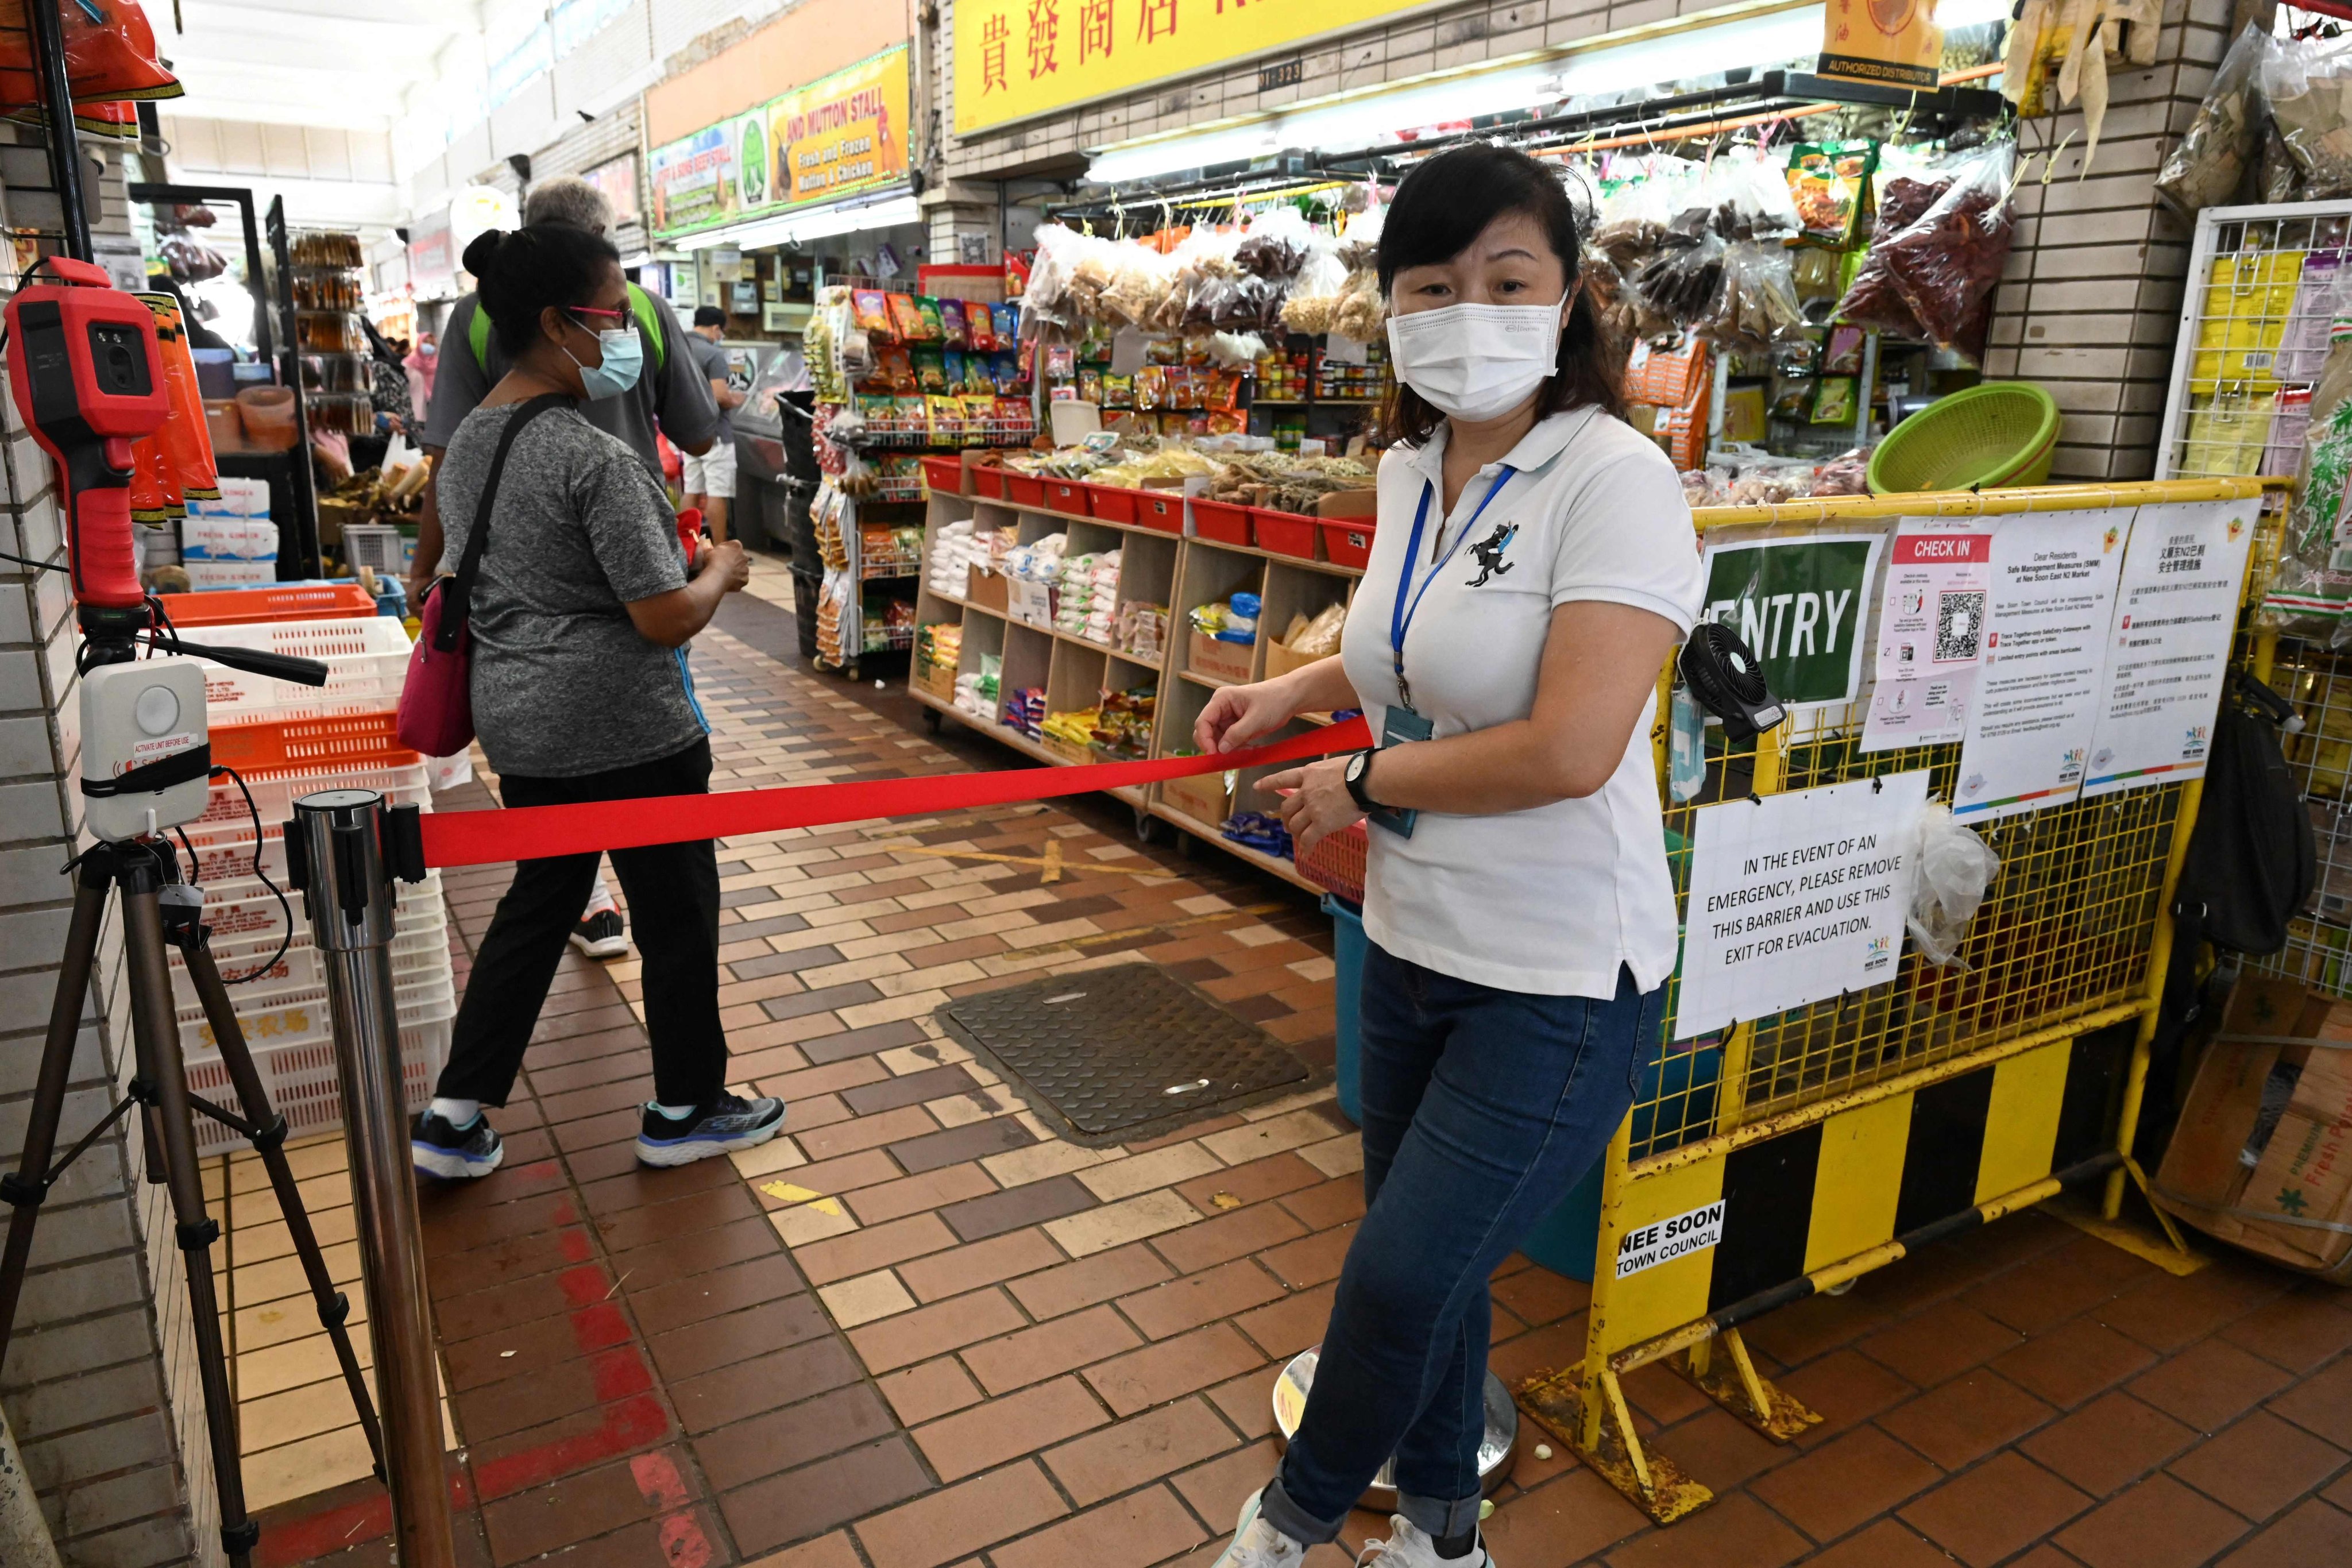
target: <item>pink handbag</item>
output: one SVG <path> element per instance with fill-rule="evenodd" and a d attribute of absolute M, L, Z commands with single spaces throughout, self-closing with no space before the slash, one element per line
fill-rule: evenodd
<path fill-rule="evenodd" d="M 546 409 L 571 401 L 556 394 L 528 400 L 503 429 L 482 490 L 457 574 L 429 585 L 420 611 L 421 635 L 414 647 L 397 710 L 396 731 L 400 743 L 430 757 L 445 757 L 464 751 L 476 737 L 470 704 L 470 597 L 488 534 L 492 504 L 510 448 L 522 427 Z"/>

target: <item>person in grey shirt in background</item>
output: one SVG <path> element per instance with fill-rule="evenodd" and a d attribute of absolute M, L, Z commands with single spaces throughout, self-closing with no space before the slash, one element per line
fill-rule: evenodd
<path fill-rule="evenodd" d="M 698 340 L 678 326 L 668 304 L 629 283 L 626 300 L 642 342 L 644 371 L 631 388 L 614 395 L 582 403 L 580 412 L 591 425 L 620 438 L 647 468 L 658 489 L 666 484 L 656 438 L 656 429 L 684 454 L 698 457 L 721 440 L 733 446 L 708 380 L 687 345 Z M 512 366 L 476 292 L 455 303 L 438 338 L 442 347 L 427 416 L 418 442 L 436 469 L 456 430 Z M 524 226 L 558 223 L 608 238 L 614 216 L 609 198 L 584 180 L 566 174 L 543 180 L 531 187 L 523 208 Z M 618 958 L 629 950 L 625 922 L 600 869 L 571 940 L 588 957 Z M 421 505 L 418 546 L 407 582 L 409 603 L 416 605 L 441 565 L 444 543 L 436 479 L 428 483 Z"/>
<path fill-rule="evenodd" d="M 475 542 L 469 693 L 478 736 L 509 807 L 580 804 L 707 794 L 714 763 L 685 647 L 750 574 L 740 543 L 709 544 L 688 562 L 667 493 L 624 443 L 583 416 L 592 398 L 625 393 L 641 370 L 624 279 L 609 241 L 563 225 L 542 225 L 477 237 L 465 258 L 499 310 L 498 331 L 512 367 L 452 437 L 444 469 L 453 553 Z M 744 1099 L 727 1089 L 729 1051 L 719 1004 L 719 878 L 711 838 L 613 850 L 613 861 L 640 918 L 643 993 L 655 1094 L 641 1110 L 637 1161 L 667 1167 L 756 1146 L 776 1136 L 786 1111 L 778 1099 Z M 453 1181 L 485 1176 L 502 1163 L 503 1145 L 483 1110 L 507 1103 L 598 857 L 593 853 L 537 856 L 522 853 L 477 951 L 432 1101 L 412 1129 L 412 1164 L 422 1173 Z"/>
<path fill-rule="evenodd" d="M 728 358 L 720 344 L 727 320 L 724 311 L 708 305 L 698 308 L 687 345 L 705 376 L 720 412 L 721 432 L 707 454 L 688 457 L 683 463 L 684 506 L 701 510 L 712 539 L 727 540 L 731 500 L 735 495 L 737 466 L 730 412 L 747 402 L 747 394 L 730 384 Z"/>

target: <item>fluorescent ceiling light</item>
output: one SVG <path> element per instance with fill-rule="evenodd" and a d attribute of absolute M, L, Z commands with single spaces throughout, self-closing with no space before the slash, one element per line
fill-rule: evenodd
<path fill-rule="evenodd" d="M 680 250 L 699 251 L 724 246 L 741 249 L 759 248 L 921 222 L 921 212 L 917 199 L 909 194 L 858 205 L 842 204 L 776 215 L 680 237 L 674 242 Z"/>
<path fill-rule="evenodd" d="M 1087 178 L 1100 184 L 1127 183 L 1293 150 L 1343 152 L 1381 144 L 1412 130 L 1551 104 L 1563 99 L 1719 74 L 1735 68 L 1766 68 L 1818 55 L 1822 38 L 1823 6 L 1808 5 L 1572 53 L 1522 66 L 1446 76 L 1415 84 L 1373 89 L 1219 130 L 1168 135 L 1110 146 L 1092 155 Z M 2006 14 L 2000 0 L 1946 0 L 1948 12 L 1983 8 Z"/>

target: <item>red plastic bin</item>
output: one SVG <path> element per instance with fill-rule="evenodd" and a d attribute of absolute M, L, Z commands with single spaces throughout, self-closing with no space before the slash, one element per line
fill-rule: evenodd
<path fill-rule="evenodd" d="M 935 494 L 956 495 L 971 493 L 965 488 L 966 469 L 960 457 L 932 455 L 922 457 L 919 460 L 927 488 Z"/>
<path fill-rule="evenodd" d="M 1262 508 L 1250 508 L 1256 547 L 1278 554 L 1308 561 L 1317 560 L 1318 519 Z"/>
<path fill-rule="evenodd" d="M 379 614 L 375 600 L 356 584 L 304 583 L 251 588 L 159 595 L 173 625 L 183 627 L 293 620 L 369 617 Z"/>
<path fill-rule="evenodd" d="M 1361 569 L 1368 565 L 1374 540 L 1375 520 L 1366 517 L 1342 520 L 1322 520 L 1319 524 L 1326 558 L 1334 564 Z"/>
<path fill-rule="evenodd" d="M 1183 531 L 1184 498 L 1180 490 L 1166 489 L 1152 489 L 1131 492 L 1135 502 L 1133 521 L 1137 526 L 1172 534 L 1181 534 Z M 1098 504 L 1097 515 L 1101 515 Z"/>
<path fill-rule="evenodd" d="M 1250 509 L 1244 506 L 1194 498 L 1191 503 L 1195 536 L 1217 542 L 1245 547 L 1251 542 Z"/>
<path fill-rule="evenodd" d="M 1006 483 L 1008 475 L 999 463 L 979 462 L 966 469 L 974 486 L 973 493 L 980 498 L 995 500 L 1008 500 Z"/>
<path fill-rule="evenodd" d="M 1068 515 L 1079 517 L 1089 517 L 1089 491 L 1094 488 L 1083 481 L 1052 479 L 1042 480 L 1044 500 L 1042 504 L 1050 510 Z"/>
<path fill-rule="evenodd" d="M 1006 471 L 1003 480 L 1006 500 L 1015 506 L 1043 509 L 1046 505 L 1045 481 L 1036 477 Z"/>
<path fill-rule="evenodd" d="M 1139 492 L 1123 487 L 1089 483 L 1082 487 L 1090 498 L 1090 508 L 1092 516 L 1106 521 L 1127 524 L 1135 523 Z"/>
<path fill-rule="evenodd" d="M 1341 831 L 1326 836 L 1312 850 L 1295 858 L 1295 867 L 1303 879 L 1360 907 L 1365 898 L 1365 879 L 1369 840 L 1365 823 L 1357 822 Z"/>

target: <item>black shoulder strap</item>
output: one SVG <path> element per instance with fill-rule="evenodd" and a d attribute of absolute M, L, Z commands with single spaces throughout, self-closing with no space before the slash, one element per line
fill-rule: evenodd
<path fill-rule="evenodd" d="M 548 394 L 525 401 L 503 428 L 481 490 L 468 537 L 457 574 L 438 589 L 446 596 L 436 638 L 436 648 L 446 653 L 455 650 L 459 634 L 467 626 L 470 611 L 470 596 L 488 536 L 493 503 L 509 452 L 521 430 L 540 414 L 572 400 L 560 394 Z"/>

